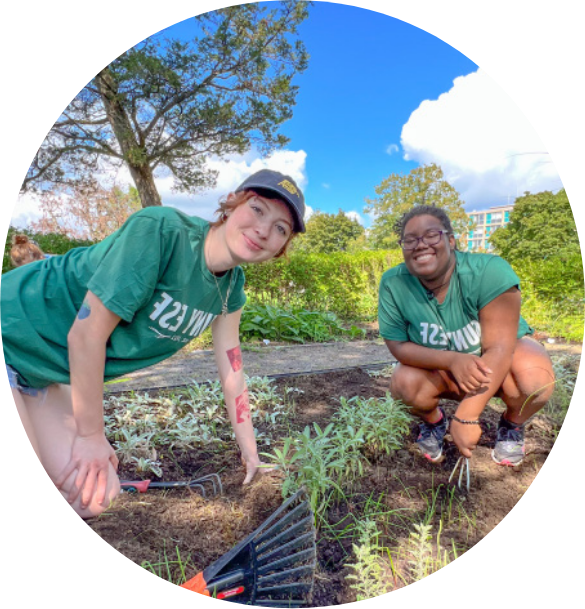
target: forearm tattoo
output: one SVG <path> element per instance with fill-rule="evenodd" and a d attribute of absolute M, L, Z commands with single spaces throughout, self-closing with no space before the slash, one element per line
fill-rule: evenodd
<path fill-rule="evenodd" d="M 231 349 L 226 352 L 231 365 L 232 369 L 236 372 L 242 369 L 243 365 L 242 356 L 241 350 L 239 344 L 236 348 Z"/>
<path fill-rule="evenodd" d="M 241 395 L 236 398 L 236 417 L 237 423 L 243 423 L 250 420 L 250 410 L 249 403 L 248 390 L 246 389 Z"/>

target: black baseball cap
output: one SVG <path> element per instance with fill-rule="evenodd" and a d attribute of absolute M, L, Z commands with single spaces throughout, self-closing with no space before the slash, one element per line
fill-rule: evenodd
<path fill-rule="evenodd" d="M 274 194 L 288 205 L 293 215 L 295 232 L 305 233 L 305 228 L 304 219 L 305 209 L 304 196 L 302 192 L 291 177 L 270 169 L 263 169 L 250 176 L 237 188 L 235 192 L 245 191 L 243 190 L 267 191 Z M 262 191 L 257 193 L 261 195 Z"/>

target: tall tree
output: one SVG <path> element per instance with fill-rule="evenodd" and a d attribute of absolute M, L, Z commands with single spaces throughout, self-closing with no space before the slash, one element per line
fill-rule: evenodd
<path fill-rule="evenodd" d="M 314 213 L 306 223 L 306 233 L 293 241 L 295 250 L 310 253 L 332 253 L 348 250 L 354 241 L 364 234 L 365 230 L 356 219 L 349 217 L 341 210 L 336 214 L 330 214 L 319 212 Z"/>
<path fill-rule="evenodd" d="M 35 157 L 23 184 L 23 189 L 45 189 L 56 183 L 70 183 L 95 173 L 104 163 L 118 166 L 126 162 L 138 190 L 143 206 L 160 205 L 161 201 L 154 182 L 154 172 L 173 176 L 175 190 L 192 193 L 215 184 L 216 174 L 204 168 L 209 156 L 244 152 L 254 143 L 263 153 L 285 144 L 289 140 L 277 131 L 280 125 L 291 117 L 298 87 L 292 85 L 292 78 L 307 67 L 308 56 L 303 44 L 296 35 L 299 24 L 308 16 L 308 2 L 284 0 L 278 3 L 252 3 L 225 8 L 193 18 L 195 36 L 189 41 L 151 37 L 123 54 L 102 70 L 72 101 L 52 128 Z"/>
<path fill-rule="evenodd" d="M 373 214 L 374 218 L 369 235 L 370 246 L 376 249 L 390 249 L 398 246 L 398 236 L 395 232 L 395 225 L 402 215 L 414 206 L 419 204 L 434 205 L 445 209 L 449 216 L 456 235 L 463 238 L 469 227 L 469 219 L 463 208 L 463 203 L 454 187 L 445 180 L 442 169 L 433 163 L 412 170 L 407 174 L 392 174 L 374 189 L 379 198 L 366 200 L 365 212 Z"/>
<path fill-rule="evenodd" d="M 512 263 L 524 259 L 534 260 L 552 258 L 568 259 L 580 254 L 579 240 L 576 226 L 566 191 L 562 189 L 555 194 L 549 191 L 532 194 L 527 192 L 516 200 L 507 226 L 496 230 L 490 239 L 497 253 Z"/>

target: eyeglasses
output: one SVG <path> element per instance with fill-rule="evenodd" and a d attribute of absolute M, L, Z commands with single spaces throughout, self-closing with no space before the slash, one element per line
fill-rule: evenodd
<path fill-rule="evenodd" d="M 430 230 L 420 237 L 409 236 L 399 240 L 399 244 L 403 250 L 415 250 L 420 241 L 429 246 L 435 245 L 439 243 L 443 235 L 450 235 L 449 231 L 437 230 Z"/>

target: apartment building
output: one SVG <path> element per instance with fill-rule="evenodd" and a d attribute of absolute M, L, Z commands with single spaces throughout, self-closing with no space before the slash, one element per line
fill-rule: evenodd
<path fill-rule="evenodd" d="M 514 205 L 505 205 L 507 206 L 492 207 L 485 210 L 468 212 L 471 227 L 475 222 L 475 228 L 468 230 L 468 251 L 490 251 L 494 248 L 489 244 L 489 237 L 497 228 L 502 227 L 508 224 L 510 213 Z"/>

